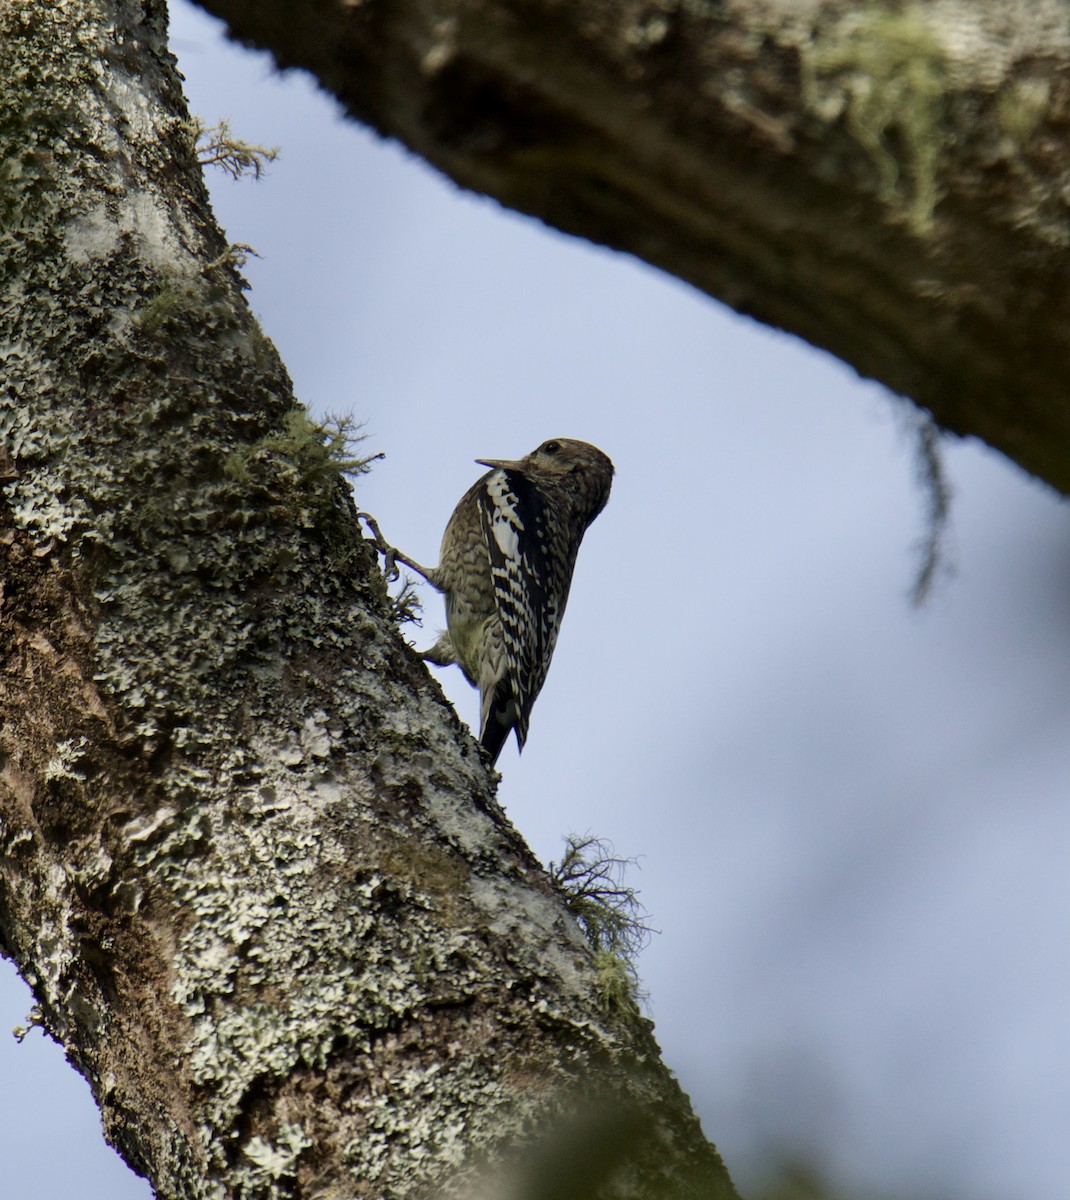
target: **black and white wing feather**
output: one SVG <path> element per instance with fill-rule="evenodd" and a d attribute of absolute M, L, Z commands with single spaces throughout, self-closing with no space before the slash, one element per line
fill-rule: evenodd
<path fill-rule="evenodd" d="M 570 585 L 574 558 L 560 512 L 534 482 L 518 472 L 499 468 L 486 475 L 478 494 L 481 520 L 490 560 L 494 596 L 501 627 L 505 664 L 492 698 L 484 697 L 482 742 L 494 757 L 513 726 L 520 748 L 526 740 L 531 709 L 547 675 Z"/>

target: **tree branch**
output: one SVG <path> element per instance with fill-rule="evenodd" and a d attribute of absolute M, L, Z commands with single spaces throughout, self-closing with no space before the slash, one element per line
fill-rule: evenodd
<path fill-rule="evenodd" d="M 943 428 L 978 436 L 1063 492 L 1070 491 L 1070 293 L 1065 285 L 1070 223 L 1064 199 L 1070 175 L 1064 150 L 1070 106 L 1070 37 L 1059 0 L 1023 5 L 1004 0 L 856 4 L 847 0 L 659 0 L 655 3 L 523 0 L 335 1 L 279 0 L 201 0 L 240 39 L 272 51 L 280 65 L 306 67 L 358 119 L 412 148 L 462 184 L 567 231 L 638 255 L 755 318 L 797 334 L 928 409 Z"/>
<path fill-rule="evenodd" d="M 471 1190 L 487 1162 L 536 1182 L 543 1168 L 517 1148 L 587 1085 L 644 1125 L 598 1173 L 588 1195 L 658 1194 L 669 1179 L 683 1196 L 735 1196 L 725 1170 L 657 1054 L 648 1023 L 628 1011 L 604 1012 L 594 956 L 553 885 L 502 814 L 480 753 L 396 628 L 373 551 L 361 540 L 343 473 L 361 466 L 346 454 L 343 431 L 325 432 L 296 407 L 285 370 L 251 318 L 226 243 L 211 216 L 159 3 L 5 1 L 0 4 L 0 338 L 5 365 L 0 412 L 0 940 L 34 990 L 45 1026 L 92 1085 L 109 1139 L 163 1198 L 401 1197 Z"/>

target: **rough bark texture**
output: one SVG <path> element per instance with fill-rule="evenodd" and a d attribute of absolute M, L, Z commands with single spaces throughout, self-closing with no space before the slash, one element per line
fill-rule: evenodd
<path fill-rule="evenodd" d="M 627 1136 L 628 1152 L 605 1154 L 612 1179 L 579 1195 L 735 1195 L 685 1100 L 660 1062 L 647 1024 L 626 1004 L 607 1010 L 593 957 L 559 897 L 495 803 L 489 776 L 470 738 L 394 628 L 374 556 L 358 536 L 337 465 L 305 418 L 273 349 L 250 318 L 221 236 L 210 217 L 159 5 L 134 0 L 0 0 L 0 947 L 15 960 L 39 999 L 45 1026 L 64 1046 L 100 1101 L 107 1135 L 161 1197 L 412 1197 L 442 1188 L 517 1140 L 566 1099 L 574 1082 L 638 1105 L 639 1136 Z M 632 1119 L 624 1106 L 595 1122 L 602 1143 L 618 1149 Z M 548 1163 L 568 1157 L 551 1124 L 549 1157 L 523 1156 L 512 1170 L 547 1177 Z M 514 1175 L 499 1178 L 494 1195 L 520 1194 Z M 572 1165 L 590 1169 L 590 1147 Z"/>
<path fill-rule="evenodd" d="M 798 334 L 929 409 L 948 430 L 977 435 L 1065 493 L 1070 489 L 1070 292 L 1065 283 L 1069 242 L 1070 12 L 1060 0 L 434 0 L 202 0 L 239 38 L 273 51 L 280 65 L 306 67 L 358 118 L 413 148 L 461 183 L 569 231 L 638 255 L 760 320 Z"/>

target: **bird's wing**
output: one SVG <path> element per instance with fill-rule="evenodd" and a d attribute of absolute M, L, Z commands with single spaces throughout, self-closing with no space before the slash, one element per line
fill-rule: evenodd
<path fill-rule="evenodd" d="M 531 708 L 544 682 L 554 647 L 570 580 L 562 565 L 562 548 L 557 545 L 560 533 L 554 511 L 538 488 L 521 473 L 498 468 L 488 474 L 478 496 L 481 519 L 489 554 L 496 606 L 501 625 L 516 714 L 517 739 L 522 748 L 525 741 Z"/>

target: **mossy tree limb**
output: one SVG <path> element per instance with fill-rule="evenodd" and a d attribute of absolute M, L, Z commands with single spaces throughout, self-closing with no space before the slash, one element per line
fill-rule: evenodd
<path fill-rule="evenodd" d="M 1063 492 L 1070 492 L 1070 292 L 1064 284 L 1070 247 L 1070 166 L 1064 149 L 1070 112 L 1070 29 L 1063 0 L 867 0 L 569 0 L 457 0 L 345 3 L 323 0 L 199 0 L 240 38 L 273 51 L 279 65 L 306 67 L 358 119 L 403 142 L 462 184 L 572 233 L 633 253 L 762 321 L 798 334 L 928 409 L 942 428 L 978 436 Z"/>
<path fill-rule="evenodd" d="M 296 406 L 284 368 L 253 322 L 207 201 L 166 35 L 164 4 L 106 0 L 0 1 L 0 344 L 0 944 L 33 988 L 43 1023 L 91 1084 L 110 1140 L 164 1199 L 420 1196 L 509 1147 L 581 1079 L 595 1079 L 647 1115 L 649 1136 L 598 1184 L 607 1197 L 634 1180 L 678 1178 L 683 1194 L 733 1196 L 728 1178 L 638 1018 L 603 1011 L 593 955 L 550 882 L 501 813 L 477 748 L 396 630 L 374 556 L 360 538 L 341 473 L 361 467 L 346 451 L 344 429 L 317 429 Z"/>

